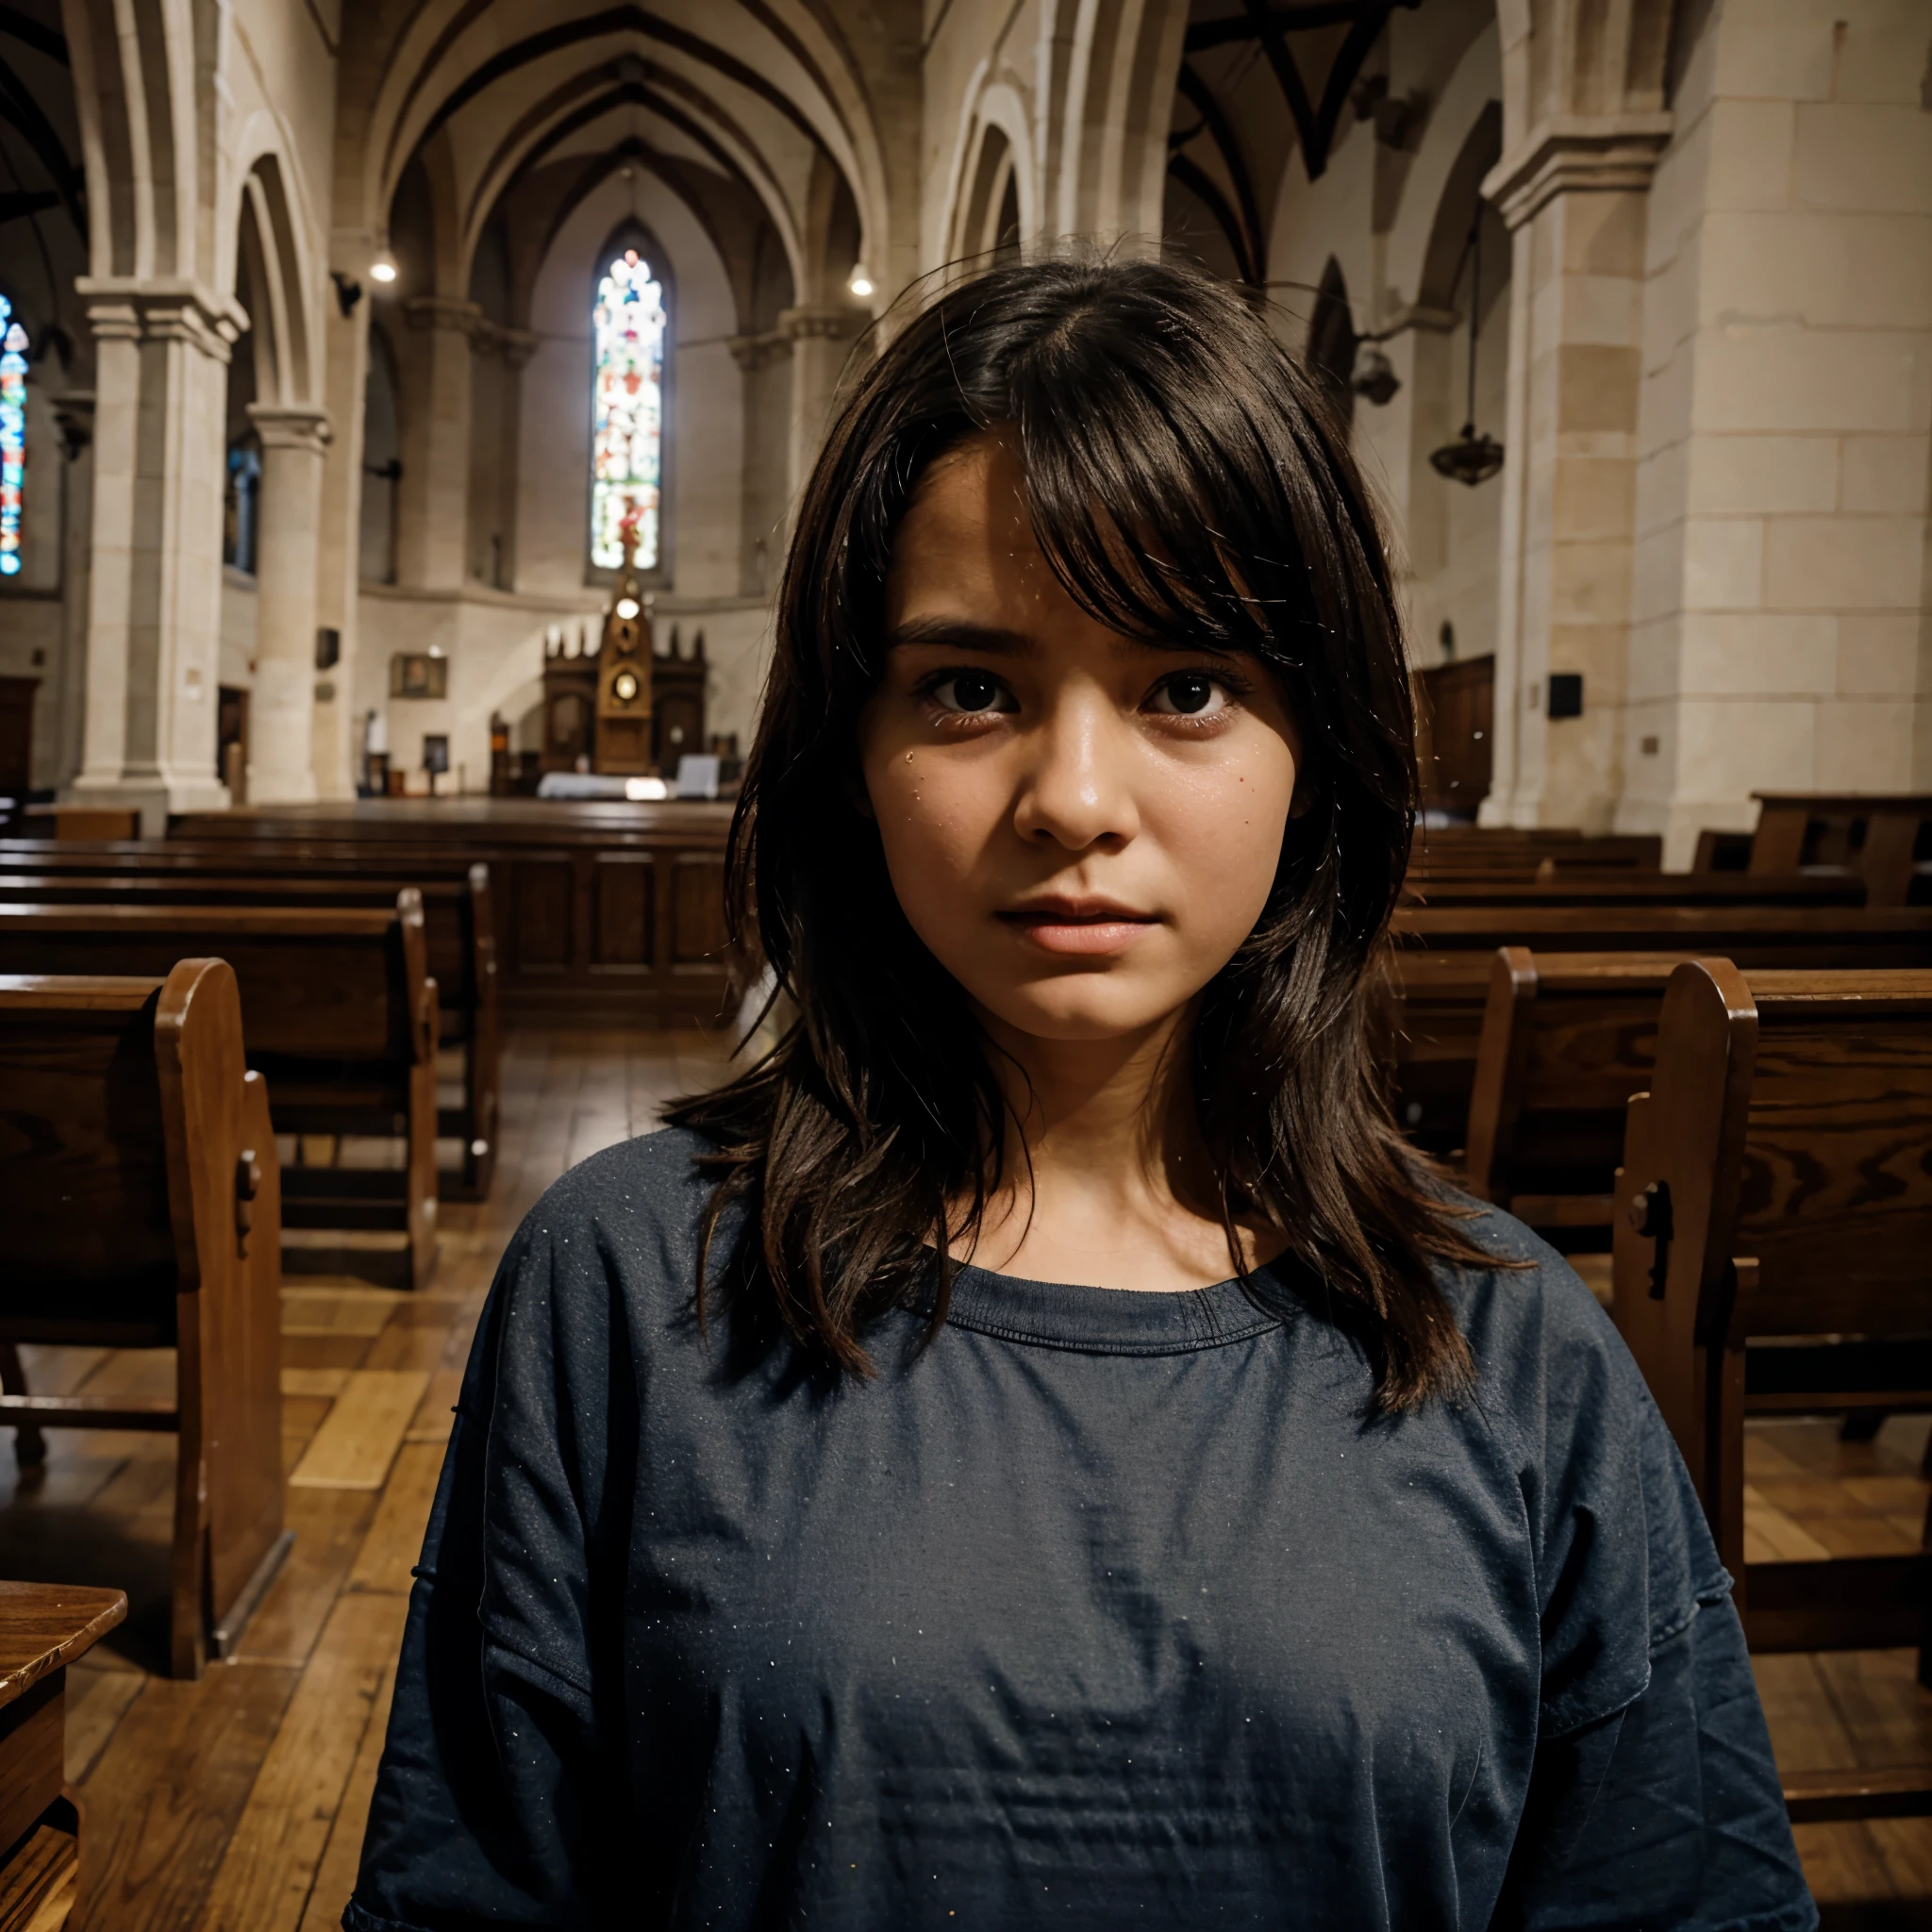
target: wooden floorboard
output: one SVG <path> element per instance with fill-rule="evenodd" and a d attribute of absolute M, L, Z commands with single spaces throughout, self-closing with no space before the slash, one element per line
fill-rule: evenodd
<path fill-rule="evenodd" d="M 546 1187 L 575 1161 L 654 1126 L 669 1100 L 714 1082 L 725 1069 L 718 1042 L 698 1034 L 520 1031 L 506 1041 L 497 1186 L 490 1203 L 442 1208 L 441 1263 L 430 1292 L 409 1296 L 344 1275 L 293 1278 L 284 1295 L 283 1389 L 287 1514 L 297 1541 L 229 1663 L 190 1686 L 156 1674 L 164 1664 L 174 1460 L 172 1438 L 133 1432 L 50 1431 L 47 1468 L 21 1476 L 8 1432 L 0 1428 L 0 1546 L 13 1574 L 127 1588 L 131 1619 L 71 1673 L 67 1774 L 86 1802 L 89 1832 L 72 1932 L 335 1932 L 355 1875 L 392 1689 L 394 1652 L 478 1313 L 504 1245 Z M 1831 1422 L 1753 1424 L 1747 1452 L 1754 1555 L 1866 1554 L 1916 1545 L 1927 1502 L 1919 1470 L 1929 1421 L 1894 1418 L 1873 1444 L 1842 1444 Z M 1911 1652 L 1754 1659 L 1779 1757 L 1792 1771 L 1872 1768 L 1932 1758 L 1932 1695 L 1917 1688 Z M 1932 1821 L 1804 1826 L 1799 1848 L 1830 1925 L 1932 1924 Z M 171 1353 L 45 1348 L 24 1351 L 38 1391 L 167 1395 L 174 1386 Z"/>

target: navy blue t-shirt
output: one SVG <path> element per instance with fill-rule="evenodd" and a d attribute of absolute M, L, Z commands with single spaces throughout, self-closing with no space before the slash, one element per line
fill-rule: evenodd
<path fill-rule="evenodd" d="M 1292 1320 L 1262 1312 L 1238 1285 L 1144 1294 L 960 1272 L 944 1329 L 922 1351 L 917 1309 L 883 1318 L 870 1337 L 877 1378 L 839 1380 L 738 1321 L 694 1321 L 700 1141 L 673 1131 L 608 1150 L 553 1187 L 509 1247 L 479 1327 L 410 1610 L 350 1932 L 465 1932 L 482 1926 L 946 1928 L 1285 1927 L 1809 1928 L 1817 1922 L 1795 1857 L 1736 1613 L 1687 1474 L 1625 1349 L 1561 1260 L 1500 1213 L 1473 1224 L 1487 1249 L 1534 1265 L 1444 1276 L 1479 1370 L 1474 1395 L 1393 1420 L 1369 1419 L 1370 1370 L 1310 1294 Z"/>

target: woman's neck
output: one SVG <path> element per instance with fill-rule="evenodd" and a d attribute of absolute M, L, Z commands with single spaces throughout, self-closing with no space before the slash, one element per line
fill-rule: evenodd
<path fill-rule="evenodd" d="M 1095 1041 L 1058 1041 L 1018 1033 L 986 1013 L 980 1016 L 993 1068 L 1010 1108 L 1000 1187 L 991 1200 L 971 1258 L 990 1269 L 1026 1277 L 1114 1288 L 1171 1291 L 1202 1287 L 1226 1277 L 1231 1268 L 1215 1185 L 1186 1077 L 1191 1009 L 1183 1009 L 1137 1033 Z"/>

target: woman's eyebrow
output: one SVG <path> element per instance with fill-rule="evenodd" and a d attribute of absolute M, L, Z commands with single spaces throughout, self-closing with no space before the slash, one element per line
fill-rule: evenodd
<path fill-rule="evenodd" d="M 934 646 L 992 655 L 1037 656 L 1039 642 L 1027 635 L 1005 627 L 980 625 L 970 620 L 935 615 L 909 619 L 893 627 L 885 640 L 888 648 L 908 645 Z"/>

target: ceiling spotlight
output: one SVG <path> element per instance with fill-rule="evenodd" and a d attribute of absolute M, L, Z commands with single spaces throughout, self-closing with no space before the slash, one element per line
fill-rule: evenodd
<path fill-rule="evenodd" d="M 370 278 L 386 285 L 396 281 L 399 272 L 396 260 L 392 253 L 386 247 L 377 252 L 371 261 L 369 271 Z"/>
<path fill-rule="evenodd" d="M 863 262 L 855 264 L 848 284 L 849 291 L 854 296 L 863 299 L 874 294 L 874 287 Z"/>

